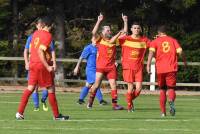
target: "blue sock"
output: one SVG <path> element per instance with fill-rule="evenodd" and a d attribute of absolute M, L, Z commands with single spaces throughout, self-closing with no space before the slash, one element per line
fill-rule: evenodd
<path fill-rule="evenodd" d="M 102 100 L 103 100 L 103 96 L 99 87 L 97 90 L 96 96 L 99 102 Z"/>
<path fill-rule="evenodd" d="M 87 95 L 89 91 L 89 88 L 85 86 L 84 86 L 81 91 L 80 94 L 80 95 L 79 99 L 84 100 L 84 99 Z"/>
<path fill-rule="evenodd" d="M 32 97 L 34 105 L 35 108 L 39 108 L 39 96 L 38 92 L 34 92 L 32 95 Z"/>
<path fill-rule="evenodd" d="M 47 89 L 43 89 L 42 92 L 42 96 L 41 101 L 44 102 L 45 102 L 48 96 L 48 90 Z"/>

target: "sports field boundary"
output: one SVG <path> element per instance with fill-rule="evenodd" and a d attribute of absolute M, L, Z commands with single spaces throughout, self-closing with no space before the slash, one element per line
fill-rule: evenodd
<path fill-rule="evenodd" d="M 20 94 L 23 90 L 27 88 L 27 86 L 0 86 L 0 93 L 13 93 L 20 92 Z M 59 93 L 63 93 L 67 92 L 74 93 L 79 93 L 82 87 L 56 87 L 56 91 Z M 178 90 L 176 91 L 177 95 L 195 95 L 200 96 L 200 91 L 190 91 L 182 90 Z M 159 90 L 151 91 L 148 89 L 143 89 L 141 93 L 141 94 L 148 95 L 157 95 L 159 94 Z M 102 88 L 102 92 L 105 94 L 106 94 L 110 93 L 110 89 L 104 88 Z M 118 93 L 121 94 L 125 94 L 127 90 L 123 89 L 118 89 Z"/>

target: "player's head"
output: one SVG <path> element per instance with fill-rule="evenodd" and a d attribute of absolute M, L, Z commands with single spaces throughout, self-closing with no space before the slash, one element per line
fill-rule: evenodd
<path fill-rule="evenodd" d="M 42 24 L 42 19 L 40 18 L 38 18 L 36 24 L 36 26 L 37 30 L 41 30 L 44 26 L 43 22 Z"/>
<path fill-rule="evenodd" d="M 159 25 L 157 29 L 158 35 L 161 34 L 166 34 L 167 30 L 167 27 L 164 25 L 160 25 L 160 27 Z"/>
<path fill-rule="evenodd" d="M 112 34 L 110 26 L 102 26 L 102 28 L 101 32 L 103 36 L 107 38 L 111 38 L 112 36 Z"/>
<path fill-rule="evenodd" d="M 46 28 L 50 31 L 53 26 L 53 19 L 51 17 L 47 16 L 46 16 L 42 18 L 41 19 L 42 28 Z"/>
<path fill-rule="evenodd" d="M 140 23 L 138 22 L 133 22 L 132 27 L 131 25 L 131 30 L 132 34 L 136 35 L 140 35 L 142 33 L 142 29 Z"/>

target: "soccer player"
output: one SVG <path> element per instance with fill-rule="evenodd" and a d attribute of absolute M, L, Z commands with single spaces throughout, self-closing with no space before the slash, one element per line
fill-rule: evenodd
<path fill-rule="evenodd" d="M 80 96 L 78 101 L 76 102 L 79 104 L 83 104 L 84 102 L 85 104 L 84 99 L 87 95 L 89 91 L 89 90 L 95 81 L 96 71 L 96 59 L 97 49 L 95 44 L 93 43 L 91 43 L 87 45 L 82 52 L 81 56 L 80 57 L 74 70 L 74 75 L 77 75 L 79 71 L 81 63 L 84 60 L 82 59 L 86 59 L 87 60 L 86 71 L 86 84 L 82 89 L 80 93 Z M 102 105 L 107 105 L 107 103 L 104 99 L 103 101 L 103 96 L 99 87 L 97 90 L 96 96 L 101 106 Z"/>
<path fill-rule="evenodd" d="M 26 43 L 24 51 L 25 68 L 28 72 L 29 68 L 29 60 L 30 54 L 29 56 L 30 52 L 29 54 L 31 39 L 32 39 L 32 35 L 30 35 L 27 40 Z M 39 99 L 38 86 L 36 86 L 36 88 L 33 93 L 32 96 L 34 104 L 34 111 L 39 111 Z M 42 92 L 42 96 L 41 101 L 43 105 L 43 109 L 44 111 L 48 111 L 48 106 L 47 108 L 46 100 L 48 96 L 48 91 L 47 89 L 43 89 Z M 52 41 L 51 44 L 50 48 L 51 48 L 52 57 L 53 63 L 54 68 L 56 69 L 55 53 L 54 49 L 55 47 L 54 41 Z M 41 25 L 41 19 L 38 19 L 36 26 L 37 30 L 40 30 L 42 28 Z M 28 76 L 27 77 L 28 79 Z"/>
<path fill-rule="evenodd" d="M 96 45 L 97 49 L 96 69 L 96 79 L 94 84 L 91 89 L 91 92 L 87 106 L 87 108 L 92 108 L 92 107 L 97 90 L 99 87 L 101 83 L 102 79 L 104 75 L 106 76 L 110 84 L 111 89 L 112 105 L 113 109 L 116 110 L 121 110 L 124 108 L 123 107 L 117 104 L 117 99 L 118 97 L 116 84 L 117 74 L 115 63 L 116 55 L 116 44 L 114 43 L 118 36 L 119 37 L 121 34 L 121 32 L 117 33 L 116 35 L 112 37 L 111 34 L 111 30 L 109 26 L 104 26 L 103 25 L 102 30 L 100 35 L 98 34 L 97 33 L 99 26 L 103 19 L 103 15 L 101 13 L 98 17 L 98 19 L 93 29 L 92 34 L 92 41 L 94 41 Z"/>
<path fill-rule="evenodd" d="M 54 70 L 55 72 L 51 59 L 50 44 L 52 40 L 52 36 L 50 32 L 52 25 L 52 21 L 49 17 L 45 17 L 43 18 L 42 19 L 42 29 L 34 32 L 32 38 L 31 43 L 31 47 L 30 51 L 31 55 L 30 54 L 29 73 L 28 85 L 27 89 L 25 89 L 23 94 L 22 95 L 20 103 L 16 115 L 16 119 L 20 120 L 24 119 L 24 111 L 27 104 L 30 96 L 35 89 L 36 85 L 42 88 L 43 89 L 48 89 L 48 96 L 50 105 L 52 109 L 53 113 L 54 120 L 68 120 L 70 116 L 63 116 L 63 115 L 59 113 L 57 102 L 55 94 L 54 77 Z"/>
<path fill-rule="evenodd" d="M 160 89 L 160 103 L 161 115 L 162 117 L 166 116 L 166 102 L 167 98 L 166 96 L 166 92 L 168 92 L 168 96 L 170 108 L 170 113 L 173 117 L 175 114 L 175 106 L 174 104 L 176 96 L 175 90 L 176 84 L 176 75 L 178 70 L 177 55 L 178 54 L 182 56 L 182 49 L 176 39 L 167 35 L 167 31 L 165 26 L 163 25 L 162 25 L 158 27 L 158 37 L 150 43 L 149 54 L 147 64 L 147 71 L 150 75 L 150 67 L 152 59 L 152 58 L 155 54 L 156 64 L 156 69 L 157 75 L 158 85 Z M 185 64 L 186 66 L 186 62 L 184 62 Z"/>
<path fill-rule="evenodd" d="M 148 48 L 150 41 L 147 37 L 141 35 L 142 29 L 141 30 L 141 26 L 138 22 L 134 22 L 132 25 L 131 30 L 132 34 L 130 35 L 123 35 L 118 38 L 120 44 L 122 49 L 122 60 L 123 78 L 126 83 L 127 83 L 128 89 L 126 96 L 127 104 L 127 108 L 128 112 L 133 112 L 134 110 L 133 100 L 140 95 L 141 89 L 142 89 L 143 73 L 143 63 L 146 50 L 146 48 Z M 124 29 L 126 33 L 128 28 L 128 20 L 127 16 L 122 15 L 122 18 L 124 22 Z M 135 90 L 134 87 L 134 81 L 135 83 Z"/>

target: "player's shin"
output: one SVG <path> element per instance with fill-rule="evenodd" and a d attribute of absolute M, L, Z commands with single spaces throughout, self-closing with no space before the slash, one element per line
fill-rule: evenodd
<path fill-rule="evenodd" d="M 53 113 L 54 117 L 58 117 L 59 116 L 59 112 L 57 103 L 57 99 L 56 98 L 55 93 L 48 93 L 49 98 L 49 102 L 51 106 Z"/>
<path fill-rule="evenodd" d="M 166 90 L 164 90 L 160 89 L 160 106 L 161 112 L 162 114 L 166 114 Z"/>
<path fill-rule="evenodd" d="M 33 91 L 31 91 L 27 89 L 25 89 L 23 94 L 22 95 L 20 103 L 18 108 L 18 112 L 23 115 L 25 108 L 28 102 L 28 100 L 32 92 Z"/>

